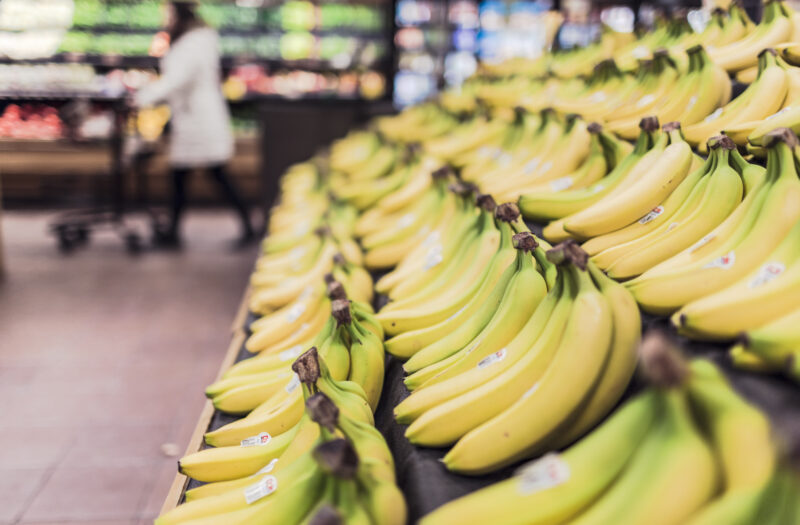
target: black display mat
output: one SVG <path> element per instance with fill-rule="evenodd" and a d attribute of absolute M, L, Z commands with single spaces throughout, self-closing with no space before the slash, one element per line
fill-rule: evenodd
<path fill-rule="evenodd" d="M 404 374 L 401 361 L 387 355 L 385 388 L 375 415 L 375 424 L 384 436 L 395 458 L 398 485 L 406 496 L 409 512 L 409 523 L 415 522 L 424 515 L 445 503 L 510 476 L 519 465 L 511 466 L 489 475 L 470 477 L 448 472 L 440 460 L 448 449 L 428 449 L 411 445 L 404 435 L 406 426 L 395 423 L 392 409 L 410 394 L 403 383 Z M 730 345 L 692 341 L 676 335 L 667 318 L 642 314 L 643 331 L 654 328 L 663 330 L 674 336 L 688 357 L 703 356 L 715 361 L 729 378 L 734 388 L 768 414 L 780 439 L 784 441 L 790 451 L 800 452 L 800 386 L 783 377 L 749 372 L 734 368 L 726 356 Z M 208 429 L 216 429 L 239 418 L 215 412 Z M 635 377 L 624 396 L 623 400 L 642 388 L 642 382 Z M 237 362 L 252 356 L 243 346 L 237 357 Z M 243 330 L 248 333 L 247 327 L 256 317 L 248 313 Z M 538 236 L 541 232 L 541 227 L 530 223 L 531 230 Z M 191 479 L 187 488 L 192 488 L 203 484 Z M 383 298 L 377 297 L 376 307 Z"/>

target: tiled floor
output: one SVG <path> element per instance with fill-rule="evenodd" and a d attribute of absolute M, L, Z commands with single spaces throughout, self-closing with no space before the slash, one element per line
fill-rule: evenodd
<path fill-rule="evenodd" d="M 213 378 L 229 339 L 229 328 L 255 255 L 255 248 L 232 254 L 227 245 L 236 232 L 235 221 L 226 213 L 198 212 L 187 217 L 185 250 L 178 252 L 150 252 L 135 258 L 128 257 L 113 234 L 98 235 L 88 248 L 67 256 L 60 255 L 45 230 L 49 213 L 5 212 L 2 218 L 7 277 L 0 287 L 0 523 L 126 525 L 153 522 L 175 473 L 176 458 L 163 455 L 162 444 L 175 443 L 182 453 L 203 403 L 203 387 Z"/>

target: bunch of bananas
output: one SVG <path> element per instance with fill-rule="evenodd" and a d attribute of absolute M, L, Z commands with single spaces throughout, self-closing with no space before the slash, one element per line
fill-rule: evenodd
<path fill-rule="evenodd" d="M 740 205 L 743 195 L 750 193 L 763 177 L 763 168 L 747 163 L 736 150 L 732 142 L 724 135 L 711 140 L 709 147 L 711 152 L 706 162 L 691 173 L 687 174 L 661 202 L 635 221 L 622 227 L 618 223 L 606 232 L 595 236 L 583 244 L 583 248 L 592 256 L 592 260 L 611 277 L 620 280 L 628 279 L 639 275 L 664 260 L 691 246 L 720 224 Z M 568 232 L 575 232 L 573 219 L 568 218 L 564 225 Z M 650 168 L 651 173 L 668 166 L 659 163 Z M 611 203 L 604 213 L 610 213 L 618 204 Z M 664 157 L 657 162 L 664 162 L 669 157 Z M 593 208 L 589 208 L 581 214 L 590 212 Z M 675 166 L 676 172 L 683 168 Z M 581 219 L 577 213 L 574 218 Z"/>
<path fill-rule="evenodd" d="M 784 371 L 797 381 L 800 381 L 800 329 L 800 309 L 791 309 L 784 315 L 757 328 L 748 330 L 740 335 L 740 343 L 731 348 L 730 355 L 733 362 L 742 368 L 759 371 L 776 372 Z"/>
<path fill-rule="evenodd" d="M 461 179 L 477 185 L 484 192 L 490 194 L 500 202 L 515 201 L 525 192 L 541 192 L 548 193 L 586 187 L 605 175 L 631 150 L 630 145 L 607 132 L 598 124 L 588 124 L 575 114 L 563 118 L 551 110 L 544 110 L 535 114 L 517 110 L 514 120 L 503 137 L 483 143 L 481 147 L 461 155 L 449 162 L 459 168 Z"/>
<path fill-rule="evenodd" d="M 640 318 L 634 301 L 625 288 L 604 276 L 592 263 L 586 264 L 586 254 L 573 242 L 567 242 L 547 251 L 545 266 L 556 275 L 544 298 L 532 290 L 544 289 L 529 251 L 541 251 L 533 235 L 526 231 L 515 235 L 516 261 L 504 271 L 498 284 L 476 314 L 435 343 L 417 352 L 405 365 L 406 370 L 418 370 L 406 379 L 413 393 L 394 409 L 399 423 L 411 423 L 406 433 L 411 442 L 428 446 L 455 445 L 443 460 L 447 468 L 462 473 L 477 474 L 491 471 L 544 450 L 553 450 L 574 441 L 606 415 L 624 392 L 636 366 L 635 351 L 640 332 Z"/>
<path fill-rule="evenodd" d="M 264 432 L 277 436 L 297 427 L 303 415 L 303 397 L 296 377 L 290 369 L 291 359 L 298 351 L 309 347 L 298 345 L 277 353 L 261 354 L 258 358 L 242 361 L 227 371 L 221 380 L 209 386 L 206 392 L 218 410 L 232 414 L 246 416 L 205 434 L 206 444 L 218 447 L 236 445 L 246 438 Z M 376 407 L 381 393 L 384 373 L 384 353 L 381 329 L 368 306 L 342 298 L 335 298 L 332 304 L 333 313 L 311 342 L 327 362 L 333 381 L 353 381 L 363 390 L 370 407 Z M 334 286 L 332 296 L 340 297 L 342 286 Z"/>
<path fill-rule="evenodd" d="M 241 445 L 206 449 L 183 458 L 179 463 L 181 471 L 194 478 L 208 483 L 186 492 L 186 502 L 158 518 L 157 525 L 220 523 L 230 524 L 269 523 L 284 525 L 314 522 L 324 517 L 334 523 L 357 523 L 381 525 L 402 525 L 407 521 L 404 497 L 395 484 L 393 459 L 384 439 L 373 425 L 373 416 L 364 390 L 353 381 L 336 381 L 320 353 L 313 347 L 293 362 L 292 369 L 296 374 L 294 390 L 301 394 L 301 418 L 294 428 L 274 437 L 266 431 L 241 441 Z"/>
<path fill-rule="evenodd" d="M 648 335 L 642 347 L 642 365 L 652 385 L 623 404 L 609 419 L 562 453 L 546 455 L 518 469 L 511 478 L 444 505 L 421 520 L 422 525 L 495 522 L 506 524 L 644 524 L 739 525 L 771 523 L 791 524 L 800 521 L 800 501 L 796 498 L 800 485 L 798 474 L 776 464 L 777 450 L 768 421 L 760 411 L 739 397 L 712 361 L 697 359 L 687 364 L 670 351 L 662 336 Z"/>
<path fill-rule="evenodd" d="M 761 181 L 754 186 L 742 202 L 725 220 L 690 247 L 656 265 L 636 278 L 625 283 L 645 310 L 663 314 L 671 314 L 678 310 L 678 320 L 683 314 L 688 324 L 692 302 L 720 291 L 746 277 L 764 263 L 790 232 L 800 218 L 800 181 L 797 174 L 795 151 L 798 144 L 797 137 L 789 130 L 784 128 L 769 133 L 764 144 L 768 152 L 767 170 Z M 732 326 L 738 321 L 731 319 Z"/>

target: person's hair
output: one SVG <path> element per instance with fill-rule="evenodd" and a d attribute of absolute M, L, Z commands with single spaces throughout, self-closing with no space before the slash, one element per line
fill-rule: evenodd
<path fill-rule="evenodd" d="M 174 9 L 174 19 L 172 25 L 169 29 L 170 42 L 173 44 L 181 38 L 185 34 L 191 30 L 196 28 L 205 26 L 204 22 L 196 12 L 196 6 L 195 2 L 183 0 L 171 0 L 170 3 Z"/>

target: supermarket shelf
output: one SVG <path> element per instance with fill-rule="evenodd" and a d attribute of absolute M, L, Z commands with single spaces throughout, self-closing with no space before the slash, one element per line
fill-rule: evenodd
<path fill-rule="evenodd" d="M 415 447 L 404 436 L 406 427 L 394 422 L 393 407 L 409 395 L 403 383 L 404 373 L 401 362 L 389 356 L 387 362 L 384 389 L 375 417 L 375 425 L 385 437 L 395 459 L 398 485 L 405 494 L 409 510 L 409 523 L 413 523 L 424 515 L 447 502 L 511 476 L 518 465 L 513 465 L 489 475 L 479 476 L 461 476 L 447 471 L 440 460 L 447 450 Z M 728 377 L 735 389 L 766 412 L 780 435 L 786 440 L 790 450 L 800 450 L 800 422 L 796 417 L 796 407 L 800 405 L 800 388 L 789 380 L 781 377 L 750 373 L 732 367 L 725 356 L 728 345 L 696 342 L 679 337 L 681 345 L 690 357 L 706 357 L 716 362 Z M 213 407 L 209 411 L 204 410 L 187 453 L 203 449 L 202 434 L 236 420 L 236 417 L 214 412 Z M 162 511 L 169 510 L 181 502 L 183 491 L 202 484 L 178 474 Z M 225 355 L 222 370 L 251 355 L 244 348 L 244 339 L 235 337 Z M 675 333 L 667 318 L 643 314 L 643 330 L 653 328 Z M 236 317 L 240 336 L 247 334 L 247 327 L 255 318 L 242 304 Z M 627 399 L 645 386 L 635 377 L 622 399 Z M 541 225 L 529 224 L 533 232 L 541 235 Z"/>
<path fill-rule="evenodd" d="M 319 37 L 334 36 L 351 37 L 363 39 L 386 39 L 386 34 L 382 28 L 372 29 L 340 28 L 316 28 L 302 31 Z M 165 29 L 158 27 L 133 27 L 114 25 L 98 25 L 94 26 L 76 25 L 71 27 L 70 31 L 98 34 L 118 33 L 123 34 L 147 34 L 152 35 Z M 223 26 L 216 29 L 221 37 L 234 36 L 252 37 L 279 36 L 291 31 L 277 27 L 255 26 L 244 27 L 228 26 Z"/>
<path fill-rule="evenodd" d="M 16 60 L 5 57 L 0 57 L 0 64 L 23 65 L 68 64 L 87 64 L 97 68 L 122 69 L 157 69 L 159 65 L 159 58 L 150 56 L 129 56 L 110 54 L 102 54 L 62 53 L 47 58 Z M 288 60 L 260 58 L 256 56 L 241 55 L 234 57 L 230 56 L 222 57 L 221 62 L 223 69 L 229 69 L 242 65 L 260 65 L 272 70 L 304 70 L 322 73 L 336 73 L 363 69 L 374 70 L 381 68 L 382 59 L 369 66 L 349 66 L 345 68 L 333 68 L 328 61 L 314 59 Z"/>
<path fill-rule="evenodd" d="M 124 100 L 124 94 L 118 94 L 114 95 L 94 92 L 40 91 L 24 91 L 4 92 L 0 91 L 0 100 L 48 101 L 73 100 L 82 100 L 102 102 L 116 102 Z"/>

